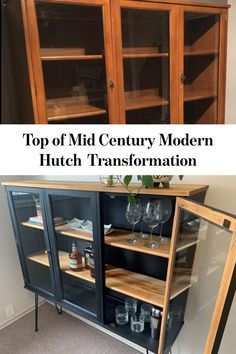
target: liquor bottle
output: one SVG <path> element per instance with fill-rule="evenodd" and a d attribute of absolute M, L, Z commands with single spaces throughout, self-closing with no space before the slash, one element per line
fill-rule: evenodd
<path fill-rule="evenodd" d="M 72 251 L 69 255 L 69 259 L 70 269 L 73 271 L 77 271 L 81 270 L 83 265 L 82 264 L 82 255 L 78 252 L 76 243 L 77 242 L 73 241 L 72 246 Z"/>
<path fill-rule="evenodd" d="M 90 254 L 93 253 L 93 249 L 91 244 L 88 244 L 88 245 L 84 250 L 85 267 L 86 269 L 90 269 L 89 264 L 89 262 Z"/>
<path fill-rule="evenodd" d="M 89 263 L 90 273 L 91 277 L 95 278 L 95 265 L 94 254 L 92 250 L 92 254 L 91 252 L 89 258 Z"/>

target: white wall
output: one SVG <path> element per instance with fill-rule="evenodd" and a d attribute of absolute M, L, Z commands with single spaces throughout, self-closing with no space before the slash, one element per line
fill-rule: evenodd
<path fill-rule="evenodd" d="M 0 186 L 0 225 L 1 229 L 0 240 L 0 302 L 0 328 L 7 324 L 32 307 L 34 298 L 32 294 L 24 289 L 23 279 L 20 267 L 20 265 L 16 249 L 12 226 L 10 220 L 10 215 L 8 207 L 6 194 L 4 188 Z M 15 315 L 8 318 L 5 312 L 5 307 L 12 304 L 14 305 Z M 0 177 L 0 182 L 5 181 L 22 180 L 23 176 L 16 177 L 8 176 Z"/>

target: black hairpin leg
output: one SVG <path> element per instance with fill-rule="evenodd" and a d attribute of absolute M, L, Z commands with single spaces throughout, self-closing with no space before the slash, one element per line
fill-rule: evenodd
<path fill-rule="evenodd" d="M 39 331 L 38 330 L 38 294 L 35 294 L 35 332 Z"/>
<path fill-rule="evenodd" d="M 62 313 L 62 306 L 57 306 L 59 305 L 55 304 L 56 309 L 58 314 L 61 315 Z"/>
<path fill-rule="evenodd" d="M 146 350 L 146 354 L 149 354 L 147 353 L 149 352 L 147 348 Z"/>

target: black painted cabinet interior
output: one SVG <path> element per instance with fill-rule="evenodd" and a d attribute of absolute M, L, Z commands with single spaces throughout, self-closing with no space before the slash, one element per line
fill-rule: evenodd
<path fill-rule="evenodd" d="M 26 288 L 70 310 L 79 314 L 132 341 L 157 353 L 158 339 L 152 339 L 150 335 L 150 324 L 146 322 L 144 332 L 137 334 L 131 331 L 130 324 L 123 326 L 117 325 L 115 319 L 115 307 L 124 304 L 125 299 L 130 293 L 126 291 L 114 289 L 109 271 L 118 268 L 162 281 L 166 280 L 167 273 L 168 259 L 159 255 L 154 255 L 110 245 L 103 231 L 103 224 L 110 224 L 118 232 L 129 233 L 131 228 L 125 217 L 125 212 L 127 204 L 127 194 L 106 193 L 64 190 L 14 187 L 8 187 L 8 194 L 16 236 L 16 240 L 22 267 Z M 83 255 L 85 247 L 93 244 L 95 260 L 95 278 L 90 277 L 90 270 L 85 269 L 81 272 L 74 272 L 69 269 L 69 255 L 74 240 L 79 250 Z M 177 306 L 181 308 L 181 315 L 177 322 L 172 324 L 165 343 L 166 350 L 173 344 L 184 322 L 184 314 L 188 293 L 188 288 L 170 301 L 170 309 Z M 74 218 L 91 221 L 93 233 L 71 230 L 64 224 L 60 224 L 60 220 L 70 221 Z M 163 234 L 171 238 L 176 197 L 170 196 L 172 203 L 172 213 L 169 221 L 164 224 Z M 143 303 L 153 301 L 144 301 L 141 295 L 138 299 L 138 307 Z M 204 200 L 204 193 L 195 195 L 195 199 Z M 34 222 L 34 217 L 43 219 L 41 224 Z M 154 233 L 158 235 L 160 230 L 157 226 Z M 140 229 L 140 222 L 135 229 L 138 233 Z M 149 232 L 144 224 L 143 232 Z M 151 196 L 141 195 L 144 200 Z M 155 303 L 155 308 L 163 309 Z M 157 195 L 151 198 L 164 198 Z M 40 208 L 36 205 L 40 203 Z"/>

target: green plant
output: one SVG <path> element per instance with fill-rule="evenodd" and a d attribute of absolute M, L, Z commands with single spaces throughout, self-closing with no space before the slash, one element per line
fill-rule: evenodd
<path fill-rule="evenodd" d="M 122 180 L 122 176 L 118 176 L 118 179 L 121 184 L 129 191 L 128 200 L 128 202 L 132 204 L 136 203 L 136 198 L 142 188 L 153 188 L 154 184 L 153 180 L 153 176 L 147 175 L 138 175 L 136 176 L 138 181 L 140 182 L 140 186 L 139 187 L 135 186 L 135 187 L 130 186 L 130 184 L 134 176 L 130 175 L 127 175 L 123 177 L 123 182 Z M 184 176 L 183 175 L 179 175 L 179 179 L 182 180 Z"/>
<path fill-rule="evenodd" d="M 128 202 L 132 204 L 136 203 L 136 198 L 142 188 L 152 188 L 153 186 L 153 180 L 152 176 L 146 175 L 137 175 L 137 179 L 140 183 L 139 187 L 130 185 L 130 184 L 132 180 L 135 176 L 129 175 L 127 175 L 123 177 L 123 181 L 122 178 L 122 176 L 118 176 L 118 178 L 119 182 L 123 185 L 125 189 L 127 189 L 129 193 L 128 198 Z"/>

